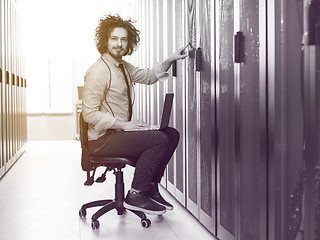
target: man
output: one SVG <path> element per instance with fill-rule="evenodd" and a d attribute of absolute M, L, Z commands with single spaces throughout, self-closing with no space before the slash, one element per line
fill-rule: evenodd
<path fill-rule="evenodd" d="M 96 46 L 101 56 L 88 70 L 85 76 L 82 109 L 84 120 L 89 123 L 88 136 L 88 146 L 91 153 L 105 156 L 128 157 L 137 159 L 135 171 L 131 187 L 125 199 L 124 205 L 127 209 L 142 211 L 148 214 L 163 214 L 166 210 L 170 210 L 174 207 L 160 195 L 158 187 L 166 167 L 174 152 L 179 141 L 179 131 L 169 127 L 161 131 L 146 130 L 147 124 L 139 120 L 131 120 L 133 99 L 133 83 L 152 84 L 156 82 L 161 78 L 169 76 L 167 72 L 174 60 L 184 59 L 187 55 L 182 47 L 163 62 L 154 64 L 152 69 L 140 69 L 123 60 L 122 56 L 131 55 L 140 41 L 139 32 L 134 26 L 131 20 L 124 20 L 118 16 L 108 15 L 101 18 L 96 29 L 95 38 Z"/>

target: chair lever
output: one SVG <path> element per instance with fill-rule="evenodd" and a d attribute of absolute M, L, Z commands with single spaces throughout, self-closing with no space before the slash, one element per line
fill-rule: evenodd
<path fill-rule="evenodd" d="M 91 177 L 90 175 L 90 171 L 87 171 L 87 179 L 84 184 L 84 185 L 89 186 L 93 184 L 94 182 L 94 177 L 96 169 L 96 167 L 93 171 L 93 173 Z"/>
<path fill-rule="evenodd" d="M 91 177 L 89 178 L 85 181 L 84 185 L 89 186 L 90 186 L 94 183 L 94 179 Z"/>
<path fill-rule="evenodd" d="M 106 174 L 109 169 L 108 167 L 107 167 L 104 173 L 99 177 L 95 180 L 95 182 L 102 183 L 106 180 Z"/>

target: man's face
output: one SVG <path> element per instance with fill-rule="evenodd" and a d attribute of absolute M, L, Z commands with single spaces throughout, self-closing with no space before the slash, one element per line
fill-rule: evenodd
<path fill-rule="evenodd" d="M 128 39 L 128 34 L 126 29 L 120 27 L 116 27 L 118 28 L 114 28 L 111 32 L 108 41 L 108 51 L 111 56 L 117 60 L 121 60 L 123 56 L 127 53 Z"/>

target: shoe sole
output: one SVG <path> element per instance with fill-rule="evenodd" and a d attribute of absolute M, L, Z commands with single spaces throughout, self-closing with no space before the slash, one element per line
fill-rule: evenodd
<path fill-rule="evenodd" d="M 155 200 L 150 197 L 151 200 L 156 203 L 160 205 L 165 207 L 167 211 L 168 210 L 173 210 L 173 207 L 171 207 L 167 205 L 161 203 Z"/>
<path fill-rule="evenodd" d="M 135 211 L 140 211 L 146 213 L 144 214 L 155 215 L 161 215 L 165 213 L 166 211 L 166 209 L 157 211 L 153 210 L 150 210 L 142 208 L 128 204 L 125 202 L 124 201 L 123 206 L 124 208 Z"/>

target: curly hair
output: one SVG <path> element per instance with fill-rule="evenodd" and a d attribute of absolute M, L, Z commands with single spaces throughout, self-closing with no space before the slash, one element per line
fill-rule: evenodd
<path fill-rule="evenodd" d="M 110 34 L 113 30 L 115 28 L 120 27 L 126 29 L 128 33 L 128 49 L 126 55 L 131 55 L 136 49 L 138 45 L 140 40 L 140 35 L 139 37 L 140 32 L 133 24 L 134 22 L 129 19 L 128 20 L 124 20 L 118 15 L 113 15 L 109 14 L 104 16 L 100 18 L 98 26 L 96 27 L 95 34 L 95 41 L 96 47 L 100 54 L 104 54 L 108 49 L 108 41 Z"/>

